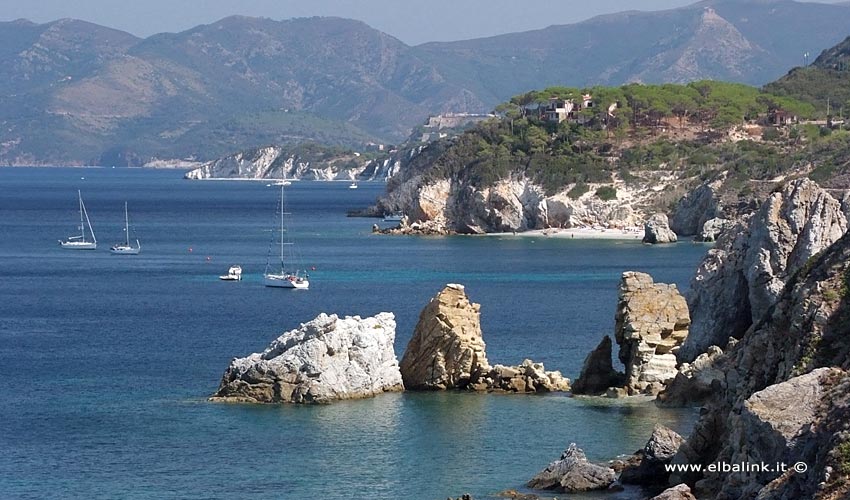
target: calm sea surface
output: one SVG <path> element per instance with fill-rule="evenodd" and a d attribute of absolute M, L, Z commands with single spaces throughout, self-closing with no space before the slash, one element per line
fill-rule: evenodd
<path fill-rule="evenodd" d="M 481 303 L 482 324 L 490 363 L 515 364 L 529 357 L 574 379 L 587 352 L 612 331 L 618 280 L 624 270 L 639 270 L 684 289 L 706 247 L 687 243 L 655 247 L 629 242 L 510 237 L 459 237 L 427 238 L 372 236 L 372 219 L 345 218 L 345 211 L 370 204 L 385 186 L 366 183 L 351 191 L 346 183 L 295 183 L 287 190 L 295 237 L 306 266 L 315 266 L 309 292 L 265 288 L 261 284 L 278 190 L 258 182 L 193 182 L 181 180 L 182 172 L 111 169 L 0 169 L 0 421 L 0 498 L 148 498 L 439 499 L 467 492 L 481 498 L 506 488 L 518 488 L 574 441 L 593 459 L 604 460 L 642 446 L 657 421 L 686 432 L 695 417 L 692 410 L 660 410 L 650 403 L 549 396 L 455 394 L 396 394 L 317 407 L 225 405 L 206 402 L 232 357 L 260 351 L 277 335 L 324 312 L 363 316 L 391 310 L 397 318 L 396 354 L 401 357 L 423 305 L 448 282 L 463 283 L 472 301 Z M 74 233 L 78 220 L 76 189 L 81 189 L 99 244 L 97 252 L 61 250 L 56 241 Z M 123 239 L 123 201 L 143 246 L 140 256 L 110 256 L 108 246 Z M 236 283 L 217 280 L 231 264 L 242 264 L 246 279 Z"/>

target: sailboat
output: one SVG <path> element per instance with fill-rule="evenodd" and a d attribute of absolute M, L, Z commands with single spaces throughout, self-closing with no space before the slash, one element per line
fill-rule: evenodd
<path fill-rule="evenodd" d="M 279 234 L 279 262 L 272 266 L 272 250 L 274 243 L 274 233 L 270 244 L 266 268 L 264 275 L 264 286 L 273 287 L 299 289 L 308 289 L 309 285 L 308 275 L 306 270 L 295 269 L 295 258 L 294 243 L 289 237 L 286 227 L 286 216 L 290 214 L 285 211 L 285 202 L 284 187 L 282 183 L 280 187 L 279 215 L 280 219 Z"/>
<path fill-rule="evenodd" d="M 356 180 L 349 185 L 349 189 L 357 189 L 358 187 Z"/>
<path fill-rule="evenodd" d="M 96 250 L 96 238 L 93 232 L 89 218 L 84 204 L 82 199 L 80 189 L 78 191 L 80 218 L 80 223 L 79 227 L 80 231 L 80 236 L 71 236 L 64 240 L 59 241 L 61 247 L 65 249 L 84 250 Z M 91 236 L 91 240 L 86 239 L 86 227 L 88 227 L 88 232 Z"/>
<path fill-rule="evenodd" d="M 109 249 L 112 254 L 135 255 L 140 254 L 140 242 L 136 237 L 136 246 L 134 247 L 130 244 L 128 211 L 127 202 L 125 202 L 125 226 L 124 230 L 125 236 L 125 242 L 116 244 Z"/>

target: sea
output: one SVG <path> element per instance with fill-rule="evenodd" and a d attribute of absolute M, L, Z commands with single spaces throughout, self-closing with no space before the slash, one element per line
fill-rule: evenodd
<path fill-rule="evenodd" d="M 371 234 L 376 219 L 346 217 L 346 211 L 370 205 L 385 189 L 384 183 L 360 183 L 357 190 L 342 182 L 294 182 L 286 188 L 292 235 L 305 266 L 313 269 L 308 291 L 266 288 L 262 285 L 280 188 L 261 181 L 183 181 L 182 171 L 109 168 L 1 168 L 0 181 L 0 498 L 170 499 L 267 498 L 318 499 L 442 499 L 467 493 L 478 499 L 517 489 L 574 442 L 593 460 L 604 461 L 641 448 L 658 422 L 687 434 L 697 416 L 695 409 L 661 409 L 643 398 L 620 400 L 552 395 L 441 393 L 400 393 L 317 406 L 240 405 L 208 402 L 230 360 L 263 350 L 274 338 L 323 312 L 364 317 L 388 310 L 397 320 L 396 353 L 400 359 L 423 307 L 447 283 L 463 283 L 471 300 L 481 304 L 482 328 L 490 363 L 517 364 L 528 358 L 575 379 L 587 354 L 606 335 L 613 335 L 618 282 L 623 271 L 641 270 L 684 290 L 708 247 L 687 242 L 652 247 L 636 241 L 583 240 L 514 236 L 410 237 Z M 96 251 L 63 251 L 57 242 L 79 231 L 78 188 L 81 192 L 99 244 Z M 138 256 L 110 255 L 109 245 L 123 241 L 123 202 L 128 202 L 131 227 L 143 245 Z M 219 281 L 233 263 L 243 266 L 243 282 Z M 641 492 L 629 489 L 604 498 L 640 498 Z"/>

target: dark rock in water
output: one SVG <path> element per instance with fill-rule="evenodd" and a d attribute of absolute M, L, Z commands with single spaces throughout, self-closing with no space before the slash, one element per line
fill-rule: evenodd
<path fill-rule="evenodd" d="M 660 494 L 650 499 L 651 500 L 697 500 L 695 496 L 691 492 L 690 488 L 685 484 L 679 484 L 664 491 Z"/>
<path fill-rule="evenodd" d="M 660 425 L 656 425 L 650 438 L 643 449 L 639 453 L 641 460 L 639 465 L 627 466 L 620 475 L 619 481 L 624 484 L 655 485 L 666 485 L 670 474 L 664 467 L 669 464 L 685 439 L 667 427 Z"/>
<path fill-rule="evenodd" d="M 513 500 L 539 500 L 539 496 L 535 494 L 518 492 L 518 491 L 513 489 L 509 489 L 496 493 L 495 496 L 501 498 L 507 498 Z"/>
<path fill-rule="evenodd" d="M 557 461 L 551 463 L 542 471 L 536 475 L 527 483 L 528 487 L 535 489 L 553 490 L 568 493 L 573 493 L 606 489 L 614 482 L 615 478 L 614 470 L 608 467 L 593 464 L 588 461 L 584 452 L 573 442 Z"/>
<path fill-rule="evenodd" d="M 613 368 L 612 357 L 612 342 L 610 337 L 606 335 L 595 349 L 585 359 L 580 376 L 572 386 L 572 394 L 600 395 L 605 394 L 609 387 L 622 386 L 625 380 L 624 375 Z"/>

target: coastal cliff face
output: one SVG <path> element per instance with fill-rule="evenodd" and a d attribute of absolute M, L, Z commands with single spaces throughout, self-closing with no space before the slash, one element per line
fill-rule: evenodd
<path fill-rule="evenodd" d="M 850 341 L 850 236 L 845 235 L 792 276 L 770 310 L 743 335 L 727 352 L 713 356 L 711 364 L 715 374 L 712 384 L 714 395 L 692 433 L 674 459 L 674 463 L 686 464 L 783 462 L 789 465 L 789 471 L 745 471 L 728 473 L 678 474 L 671 478 L 672 482 L 685 481 L 696 486 L 697 497 L 778 499 L 803 498 L 845 498 L 850 490 L 850 393 Z M 803 461 L 809 468 L 804 472 L 790 470 L 790 465 Z"/>
<path fill-rule="evenodd" d="M 185 178 L 193 180 L 228 178 L 239 179 L 284 179 L 319 180 L 384 180 L 392 174 L 394 165 L 389 159 L 369 159 L 359 153 L 332 150 L 317 146 L 304 145 L 295 147 L 273 146 L 264 147 L 241 152 L 208 162 L 185 174 Z"/>
<path fill-rule="evenodd" d="M 653 196 L 647 191 L 630 189 L 621 184 L 611 183 L 618 186 L 616 198 L 602 201 L 595 193 L 598 185 L 590 184 L 587 192 L 573 198 L 568 194 L 576 185 L 569 185 L 557 193 L 548 196 L 543 187 L 524 177 L 502 179 L 487 187 L 477 187 L 458 179 L 444 178 L 433 180 L 420 174 L 403 181 L 377 202 L 378 213 L 405 212 L 410 220 L 432 225 L 445 232 L 468 234 L 521 231 L 557 227 L 565 228 L 591 226 L 630 227 L 642 225 L 644 217 L 643 207 Z"/>
<path fill-rule="evenodd" d="M 691 283 L 688 299 L 692 322 L 690 334 L 679 352 L 679 361 L 692 361 L 712 345 L 724 348 L 730 337 L 740 338 L 749 326 L 761 319 L 778 298 L 789 278 L 814 256 L 841 237 L 847 230 L 847 220 L 841 209 L 841 203 L 812 181 L 802 179 L 788 183 L 781 191 L 772 193 L 752 217 L 742 220 L 720 237 L 715 248 L 711 249 L 699 267 Z"/>
<path fill-rule="evenodd" d="M 403 390 L 403 383 L 394 351 L 395 323 L 392 313 L 381 313 L 376 316 L 362 319 L 358 316 L 341 318 L 323 313 L 313 320 L 278 337 L 262 353 L 255 353 L 243 358 L 234 358 L 222 377 L 219 389 L 211 399 L 215 401 L 260 403 L 323 403 L 335 400 L 364 398 L 386 392 Z"/>

